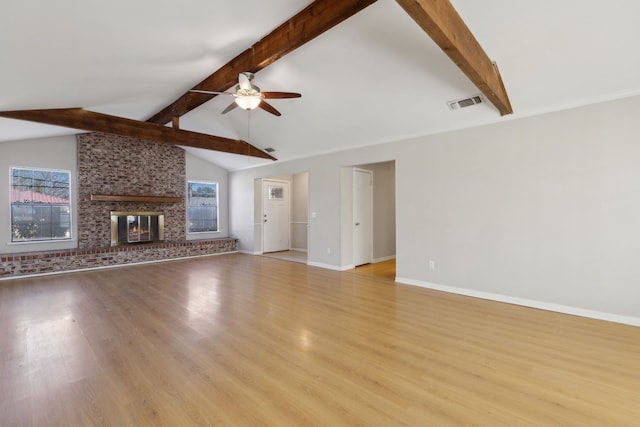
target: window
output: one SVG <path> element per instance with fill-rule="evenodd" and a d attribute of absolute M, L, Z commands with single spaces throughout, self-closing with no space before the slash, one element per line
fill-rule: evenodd
<path fill-rule="evenodd" d="M 214 232 L 218 231 L 218 183 L 196 182 L 189 181 L 188 184 L 187 216 L 188 220 L 188 233 Z"/>
<path fill-rule="evenodd" d="M 11 168 L 11 242 L 45 241 L 71 239 L 70 174 L 68 171 L 60 171 L 39 169 Z"/>
<path fill-rule="evenodd" d="M 284 200 L 284 187 L 282 186 L 270 186 L 272 185 L 268 186 L 268 195 L 269 200 Z"/>

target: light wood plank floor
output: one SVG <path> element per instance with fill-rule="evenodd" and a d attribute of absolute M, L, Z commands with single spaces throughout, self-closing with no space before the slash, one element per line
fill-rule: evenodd
<path fill-rule="evenodd" d="M 394 284 L 392 261 L 340 273 L 262 257 L 234 254 L 97 271 L 0 282 L 0 425 L 5 426 L 406 426 L 478 425 L 483 426 L 638 426 L 640 422 L 640 328 L 597 321 Z"/>

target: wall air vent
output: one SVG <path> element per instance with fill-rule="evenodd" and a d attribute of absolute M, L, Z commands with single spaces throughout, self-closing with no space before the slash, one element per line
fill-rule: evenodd
<path fill-rule="evenodd" d="M 447 103 L 451 111 L 452 110 L 456 110 L 468 107 L 479 104 L 483 102 L 483 98 L 479 95 L 476 95 L 469 98 L 451 101 Z"/>

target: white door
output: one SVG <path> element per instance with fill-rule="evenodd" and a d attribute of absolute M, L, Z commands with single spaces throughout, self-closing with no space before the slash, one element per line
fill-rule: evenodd
<path fill-rule="evenodd" d="M 355 266 L 366 264 L 372 262 L 373 224 L 373 213 L 372 172 L 366 170 L 354 169 L 353 176 L 353 216 L 354 222 L 353 227 L 354 233 L 353 238 L 354 252 L 353 257 Z"/>
<path fill-rule="evenodd" d="M 263 253 L 289 250 L 289 213 L 290 209 L 289 200 L 289 182 L 281 181 L 263 180 L 262 186 L 263 200 Z"/>

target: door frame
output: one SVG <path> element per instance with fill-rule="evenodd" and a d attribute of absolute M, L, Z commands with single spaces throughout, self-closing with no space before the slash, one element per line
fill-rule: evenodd
<path fill-rule="evenodd" d="M 367 231 L 371 245 L 368 250 L 368 254 L 367 258 L 369 263 L 373 263 L 373 237 L 374 239 L 373 220 L 373 171 L 366 169 L 354 167 L 352 169 L 352 235 L 353 249 L 352 258 L 354 266 L 363 265 L 367 263 L 357 263 L 355 254 L 356 254 L 357 243 L 356 234 L 356 220 L 355 216 L 357 199 L 356 190 L 356 173 L 365 173 L 369 175 L 370 182 L 369 189 L 369 194 L 370 196 L 366 208 L 368 209 L 370 218 L 368 230 Z"/>

